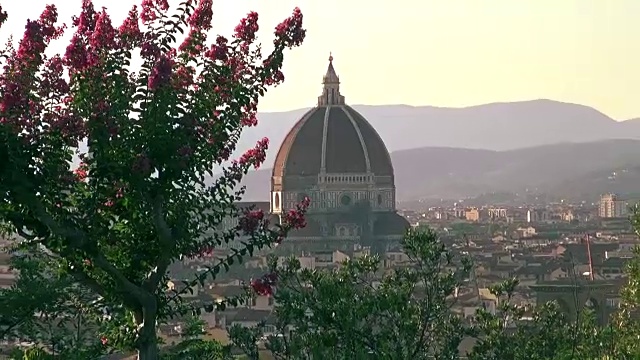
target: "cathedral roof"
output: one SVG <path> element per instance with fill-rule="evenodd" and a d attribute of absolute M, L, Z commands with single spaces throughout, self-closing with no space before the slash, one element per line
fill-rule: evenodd
<path fill-rule="evenodd" d="M 323 93 L 318 99 L 318 105 L 307 112 L 293 127 L 285 138 L 276 157 L 273 173 L 273 177 L 300 176 L 314 176 L 320 174 L 361 174 L 368 173 L 377 176 L 393 176 L 393 168 L 389 154 L 383 141 L 371 124 L 358 112 L 346 104 L 339 88 L 340 82 L 333 65 L 333 57 L 330 57 L 327 71 L 323 79 Z"/>

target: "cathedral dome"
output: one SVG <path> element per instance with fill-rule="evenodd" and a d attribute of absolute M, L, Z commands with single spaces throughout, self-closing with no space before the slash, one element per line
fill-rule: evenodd
<path fill-rule="evenodd" d="M 334 175 L 349 179 L 353 178 L 354 182 L 369 182 L 379 185 L 393 186 L 393 168 L 390 156 L 382 139 L 370 123 L 358 112 L 346 104 L 339 88 L 340 81 L 333 67 L 333 58 L 330 57 L 327 72 L 323 79 L 323 93 L 318 99 L 318 105 L 307 112 L 293 127 L 284 139 L 275 160 L 272 181 L 272 190 L 280 192 L 290 178 L 291 186 L 302 178 L 308 179 L 302 187 L 313 186 L 309 182 L 322 177 Z"/>

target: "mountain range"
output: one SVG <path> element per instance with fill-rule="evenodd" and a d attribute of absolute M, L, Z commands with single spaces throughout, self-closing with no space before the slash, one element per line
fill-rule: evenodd
<path fill-rule="evenodd" d="M 592 198 L 608 191 L 627 194 L 640 192 L 640 140 L 605 140 L 586 143 L 567 143 L 504 151 L 435 147 L 428 147 L 392 152 L 391 156 L 394 166 L 398 201 L 422 199 L 461 199 L 493 192 L 545 193 L 568 198 Z M 271 168 L 251 172 L 242 180 L 247 189 L 245 200 L 268 200 Z"/>
<path fill-rule="evenodd" d="M 445 108 L 428 106 L 386 105 L 376 106 L 358 105 L 352 106 L 367 119 L 380 134 L 390 152 L 423 147 L 444 147 L 495 150 L 499 151 L 569 142 L 588 142 L 609 139 L 640 139 L 640 119 L 617 121 L 591 107 L 548 100 L 534 100 L 530 101 L 503 103 L 496 103 L 460 108 Z M 270 139 L 270 149 L 265 166 L 271 166 L 279 146 L 289 130 L 308 109 L 299 109 L 285 112 L 260 113 L 258 126 L 244 130 L 238 145 L 238 149 L 248 149 L 265 136 Z"/>
<path fill-rule="evenodd" d="M 640 192 L 640 119 L 617 121 L 590 107 L 548 100 L 533 100 L 513 103 L 496 103 L 463 108 L 416 107 L 401 105 L 369 106 L 354 106 L 379 132 L 391 154 L 395 170 L 398 199 L 435 198 L 455 199 L 475 196 L 489 192 L 511 191 L 516 192 L 544 192 L 566 197 L 578 197 L 612 191 L 622 193 Z M 280 144 L 288 131 L 307 109 L 286 112 L 259 114 L 260 124 L 243 132 L 238 148 L 246 149 L 263 137 L 269 137 L 271 144 L 265 167 L 270 167 Z M 243 182 L 247 187 L 246 200 L 268 200 L 270 168 L 249 173 Z"/>

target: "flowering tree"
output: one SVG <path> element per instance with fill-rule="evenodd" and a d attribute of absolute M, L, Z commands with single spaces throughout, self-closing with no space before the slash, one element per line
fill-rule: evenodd
<path fill-rule="evenodd" d="M 172 13 L 167 0 L 144 0 L 139 10 L 134 6 L 122 25 L 114 28 L 106 10 L 96 11 L 90 0 L 83 1 L 81 13 L 72 20 L 73 36 L 63 55 L 45 56 L 49 43 L 60 36 L 66 27 L 57 24 L 57 8 L 49 5 L 37 20 L 29 21 L 16 50 L 9 45 L 2 53 L 3 69 L 0 75 L 0 221 L 23 239 L 22 246 L 45 249 L 55 260 L 60 274 L 67 276 L 96 294 L 111 312 L 112 331 L 104 334 L 102 344 L 115 347 L 131 339 L 140 359 L 157 359 L 156 323 L 178 311 L 180 294 L 166 294 L 167 266 L 182 256 L 195 256 L 245 233 L 252 240 L 193 281 L 192 286 L 230 266 L 241 257 L 282 240 L 291 228 L 304 226 L 305 203 L 285 216 L 281 225 L 270 225 L 262 213 L 233 206 L 243 193 L 234 189 L 245 173 L 263 162 L 268 143 L 266 139 L 228 166 L 212 185 L 213 168 L 227 162 L 244 127 L 256 125 L 257 104 L 267 87 L 284 81 L 281 69 L 284 49 L 300 45 L 305 36 L 300 9 L 276 27 L 272 52 L 263 58 L 260 47 L 255 45 L 258 16 L 253 12 L 240 22 L 230 40 L 221 36 L 207 42 L 212 19 L 212 0 L 186 0 Z M 228 231 L 215 231 L 226 216 L 240 216 L 239 226 Z M 137 70 L 130 65 L 132 58 L 140 56 L 142 65 Z M 77 169 L 70 169 L 74 154 L 82 161 Z M 181 33 L 187 33 L 183 42 L 176 40 Z M 7 16 L 0 10 L 0 24 Z"/>

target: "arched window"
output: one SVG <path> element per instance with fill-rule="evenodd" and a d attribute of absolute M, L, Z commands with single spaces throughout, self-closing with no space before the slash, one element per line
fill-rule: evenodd
<path fill-rule="evenodd" d="M 279 209 L 280 207 L 280 197 L 279 193 L 276 193 L 274 197 L 274 209 Z"/>

